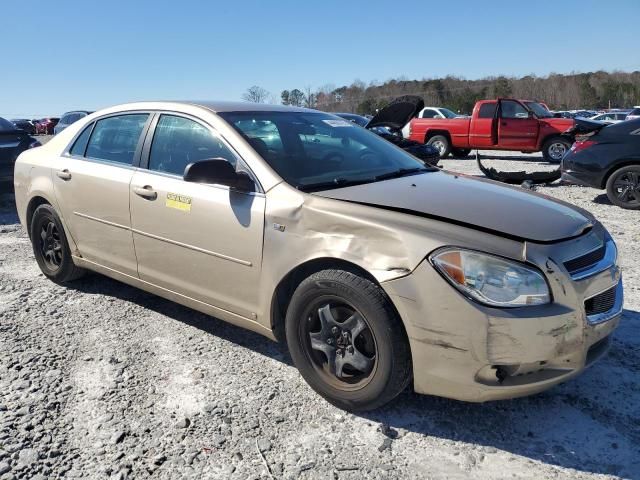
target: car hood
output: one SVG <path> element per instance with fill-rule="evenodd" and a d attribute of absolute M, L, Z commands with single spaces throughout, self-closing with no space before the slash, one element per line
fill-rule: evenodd
<path fill-rule="evenodd" d="M 424 108 L 424 102 L 421 97 L 410 95 L 399 97 L 395 99 L 377 113 L 367 124 L 367 128 L 382 126 L 390 127 L 397 130 L 401 129 Z"/>
<path fill-rule="evenodd" d="M 452 223 L 521 241 L 549 243 L 578 236 L 590 229 L 596 222 L 590 214 L 569 204 L 538 194 L 488 181 L 442 171 L 435 171 L 391 180 L 312 193 L 314 195 L 386 209 Z"/>
<path fill-rule="evenodd" d="M 580 118 L 576 118 L 573 125 L 564 133 L 569 134 L 574 134 L 579 135 L 597 131 L 607 126 L 607 123 L 591 119 Z"/>

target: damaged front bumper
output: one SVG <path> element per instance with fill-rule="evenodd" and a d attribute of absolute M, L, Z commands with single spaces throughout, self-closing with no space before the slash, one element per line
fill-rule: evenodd
<path fill-rule="evenodd" d="M 562 263 L 552 259 L 575 257 L 576 241 L 556 246 L 529 246 L 527 253 L 528 261 L 544 267 L 554 300 L 546 305 L 505 309 L 486 307 L 466 298 L 448 284 L 426 260 L 411 275 L 382 284 L 404 320 L 413 355 L 414 387 L 416 392 L 475 402 L 512 398 L 533 394 L 574 377 L 606 353 L 611 342 L 611 334 L 618 324 L 622 313 L 623 289 L 620 272 L 614 260 L 604 265 L 611 258 L 610 254 L 586 275 L 571 275 Z M 606 297 L 612 305 L 604 311 L 593 306 L 594 300 Z M 580 248 L 589 244 L 582 239 Z"/>

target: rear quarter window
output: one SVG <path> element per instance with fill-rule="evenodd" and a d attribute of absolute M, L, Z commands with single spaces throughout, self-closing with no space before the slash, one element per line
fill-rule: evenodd
<path fill-rule="evenodd" d="M 91 124 L 85 128 L 81 134 L 76 140 L 73 145 L 70 151 L 70 154 L 76 156 L 84 156 L 87 146 L 93 125 Z"/>
<path fill-rule="evenodd" d="M 489 103 L 485 103 L 481 105 L 479 110 L 478 117 L 479 118 L 493 118 L 495 114 L 497 104 L 496 102 L 493 102 Z"/>

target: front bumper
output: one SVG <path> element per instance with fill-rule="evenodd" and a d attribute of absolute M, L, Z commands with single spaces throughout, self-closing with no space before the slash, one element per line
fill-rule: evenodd
<path fill-rule="evenodd" d="M 424 261 L 410 276 L 382 283 L 404 321 L 410 343 L 413 360 L 415 392 L 475 402 L 519 397 L 536 393 L 574 377 L 606 353 L 611 342 L 611 334 L 619 323 L 622 312 L 623 290 L 619 269 L 615 264 L 588 277 L 575 280 L 555 262 L 546 271 L 554 300 L 552 304 L 510 309 L 499 309 L 482 306 L 464 297 L 444 280 L 428 262 Z M 585 300 L 616 285 L 616 302 L 612 309 L 596 317 L 586 315 Z M 537 252 L 535 247 L 531 255 L 549 258 L 549 247 L 540 247 Z M 561 248 L 572 250 L 569 243 Z"/>

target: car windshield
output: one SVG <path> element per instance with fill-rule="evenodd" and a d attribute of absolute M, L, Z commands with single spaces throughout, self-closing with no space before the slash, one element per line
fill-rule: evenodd
<path fill-rule="evenodd" d="M 453 118 L 457 117 L 457 114 L 450 110 L 445 108 L 441 108 L 440 111 L 445 117 L 446 118 Z"/>
<path fill-rule="evenodd" d="M 307 112 L 258 112 L 220 112 L 220 116 L 236 129 L 285 181 L 296 188 L 307 191 L 322 190 L 357 184 L 374 182 L 396 177 L 435 170 L 424 166 L 418 159 L 391 144 L 377 135 L 355 125 L 347 120 L 323 113 Z"/>
<path fill-rule="evenodd" d="M 538 118 L 550 118 L 554 115 L 546 108 L 540 104 L 536 102 L 525 102 L 526 106 L 532 111 L 533 111 Z"/>

